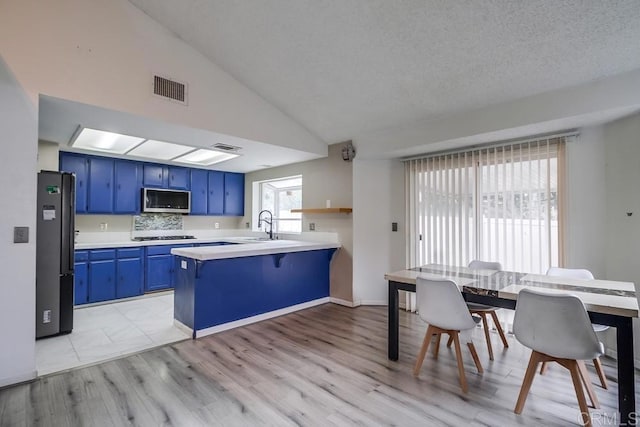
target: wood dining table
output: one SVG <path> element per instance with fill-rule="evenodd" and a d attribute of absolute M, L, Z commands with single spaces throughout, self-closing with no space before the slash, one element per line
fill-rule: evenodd
<path fill-rule="evenodd" d="M 415 292 L 417 276 L 435 280 L 449 279 L 457 283 L 466 301 L 486 304 L 507 309 L 515 309 L 518 293 L 525 288 L 539 289 L 551 293 L 568 293 L 578 296 L 584 304 L 593 323 L 607 325 L 616 328 L 617 347 L 618 396 L 619 426 L 636 425 L 638 417 L 636 413 L 634 353 L 632 319 L 639 317 L 638 300 L 634 283 L 605 280 L 584 280 L 505 271 L 485 270 L 472 270 L 466 267 L 435 265 L 426 265 L 421 267 L 403 270 L 385 274 L 385 278 L 388 282 L 388 359 L 399 360 L 399 290 Z"/>

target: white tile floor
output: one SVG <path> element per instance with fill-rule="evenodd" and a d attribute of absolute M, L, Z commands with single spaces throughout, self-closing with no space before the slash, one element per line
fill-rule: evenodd
<path fill-rule="evenodd" d="M 111 359 L 161 345 L 189 338 L 188 334 L 173 325 L 173 293 L 91 307 L 76 308 L 74 314 L 74 326 L 72 334 L 36 340 L 36 368 L 39 376 Z"/>

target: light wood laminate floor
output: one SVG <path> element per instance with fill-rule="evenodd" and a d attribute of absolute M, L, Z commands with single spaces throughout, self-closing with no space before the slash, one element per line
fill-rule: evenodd
<path fill-rule="evenodd" d="M 486 372 L 477 375 L 468 351 L 464 354 L 469 393 L 464 395 L 459 388 L 454 352 L 443 344 L 437 362 L 429 352 L 418 379 L 412 376 L 412 367 L 427 326 L 414 314 L 401 312 L 400 361 L 394 362 L 387 360 L 387 307 L 348 308 L 332 304 L 321 306 L 195 340 L 184 341 L 105 363 L 40 378 L 33 382 L 0 390 L 0 424 L 10 426 L 49 425 L 53 426 L 192 425 L 398 425 L 402 426 L 471 425 L 499 426 L 528 425 L 562 426 L 578 424 L 578 406 L 568 371 L 555 364 L 543 377 L 537 374 L 522 416 L 514 415 L 513 410 L 530 353 L 509 336 L 509 349 L 503 350 L 494 334 L 495 361 L 489 361 L 481 327 L 474 331 L 474 340 Z M 610 382 L 610 390 L 596 389 L 602 408 L 594 411 L 594 425 L 607 425 L 615 415 L 617 402 L 615 372 L 611 361 L 605 360 L 605 370 Z M 598 383 L 591 366 L 592 382 Z"/>

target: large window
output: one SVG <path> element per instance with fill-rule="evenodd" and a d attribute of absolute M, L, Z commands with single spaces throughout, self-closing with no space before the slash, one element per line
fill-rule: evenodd
<path fill-rule="evenodd" d="M 265 181 L 258 182 L 259 196 L 259 207 L 258 212 L 267 209 L 273 214 L 273 231 L 279 233 L 300 233 L 302 230 L 302 224 L 301 213 L 294 213 L 290 211 L 293 209 L 300 209 L 302 205 L 302 176 L 297 176 Z"/>
<path fill-rule="evenodd" d="M 448 154 L 407 161 L 406 166 L 409 236 L 408 261 L 414 266 L 432 263 L 455 265 L 465 265 L 473 259 L 501 262 L 506 270 L 543 273 L 551 266 L 561 265 L 561 228 L 562 163 L 564 148 L 564 138 L 556 138 Z"/>

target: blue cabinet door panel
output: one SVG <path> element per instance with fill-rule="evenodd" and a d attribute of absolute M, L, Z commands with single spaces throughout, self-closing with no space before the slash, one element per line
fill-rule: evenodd
<path fill-rule="evenodd" d="M 110 300 L 116 298 L 116 264 L 114 259 L 109 260 L 91 261 L 89 269 L 89 302 L 94 302 Z"/>
<path fill-rule="evenodd" d="M 143 167 L 143 183 L 145 187 L 155 187 L 166 188 L 168 185 L 168 174 L 167 167 L 162 165 L 157 164 L 145 163 Z"/>
<path fill-rule="evenodd" d="M 114 163 L 112 159 L 100 158 L 89 158 L 89 175 L 88 202 L 88 213 L 113 213 L 113 197 Z"/>
<path fill-rule="evenodd" d="M 156 256 L 149 256 L 146 260 L 146 272 L 145 291 L 155 291 L 171 288 L 171 277 L 173 269 L 173 259 L 172 255 L 158 255 Z"/>
<path fill-rule="evenodd" d="M 136 162 L 117 160 L 115 162 L 115 190 L 114 213 L 135 213 L 139 212 L 140 188 L 138 184 L 140 171 L 139 164 Z"/>
<path fill-rule="evenodd" d="M 88 265 L 86 261 L 83 261 L 74 263 L 74 305 L 86 304 L 88 301 Z"/>
<path fill-rule="evenodd" d="M 244 215 L 244 174 L 224 172 L 224 179 L 225 194 L 224 207 L 224 211 L 225 215 L 242 216 Z"/>
<path fill-rule="evenodd" d="M 68 153 L 60 152 L 60 163 L 59 170 L 61 171 L 73 173 L 76 177 L 76 213 L 87 213 L 87 198 L 88 176 L 88 162 L 86 156 L 73 155 Z"/>
<path fill-rule="evenodd" d="M 189 169 L 182 167 L 178 167 L 168 166 L 168 184 L 169 188 L 173 189 L 190 190 Z"/>
<path fill-rule="evenodd" d="M 208 211 L 208 171 L 197 169 L 191 169 L 191 214 L 200 215 L 206 215 Z"/>
<path fill-rule="evenodd" d="M 129 258 L 125 259 L 117 259 L 117 275 L 116 298 L 122 298 L 135 296 L 142 294 L 142 265 L 141 258 Z"/>
<path fill-rule="evenodd" d="M 224 173 L 216 171 L 209 171 L 208 176 L 208 213 L 211 215 L 224 215 Z"/>

